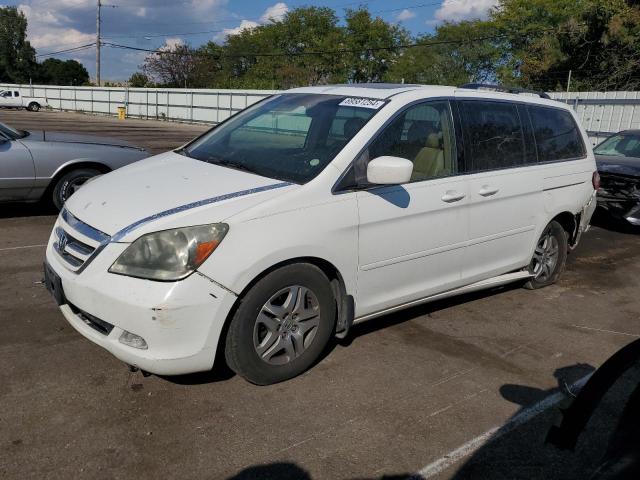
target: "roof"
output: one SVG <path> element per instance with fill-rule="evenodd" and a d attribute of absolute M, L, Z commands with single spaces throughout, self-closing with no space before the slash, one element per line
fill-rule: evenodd
<path fill-rule="evenodd" d="M 361 84 L 350 84 L 332 85 L 296 88 L 287 91 L 293 93 L 305 93 L 328 94 L 344 96 L 356 96 L 379 99 L 386 99 L 391 97 L 400 93 L 416 90 L 421 90 L 446 91 L 451 92 L 456 89 L 452 87 L 404 84 L 378 83 L 365 83 Z"/>
<path fill-rule="evenodd" d="M 348 84 L 330 85 L 296 88 L 286 91 L 290 93 L 301 93 L 335 95 L 349 97 L 359 97 L 384 100 L 403 93 L 418 92 L 425 97 L 445 97 L 459 94 L 463 98 L 467 96 L 489 99 L 506 99 L 533 104 L 546 105 L 562 108 L 570 109 L 570 107 L 561 102 L 551 99 L 542 98 L 535 94 L 524 91 L 520 93 L 511 93 L 486 89 L 481 89 L 447 86 L 383 83 L 364 83 L 360 84 Z"/>

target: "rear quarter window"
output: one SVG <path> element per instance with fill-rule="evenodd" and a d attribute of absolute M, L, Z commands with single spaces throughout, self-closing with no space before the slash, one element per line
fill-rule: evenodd
<path fill-rule="evenodd" d="M 548 162 L 584 158 L 586 154 L 586 149 L 580 132 L 570 112 L 561 109 L 533 106 L 529 106 L 528 110 L 537 147 L 539 162 Z"/>

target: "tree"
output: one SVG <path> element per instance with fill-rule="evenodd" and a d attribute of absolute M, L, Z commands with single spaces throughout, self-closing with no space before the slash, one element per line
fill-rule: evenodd
<path fill-rule="evenodd" d="M 14 83 L 28 83 L 34 74 L 36 69 L 35 51 L 26 39 L 27 25 L 27 20 L 23 13 L 18 11 L 17 7 L 0 7 L 0 81 Z"/>
<path fill-rule="evenodd" d="M 192 86 L 194 75 L 196 68 L 196 52 L 189 45 L 181 44 L 176 45 L 162 49 L 156 53 L 147 56 L 142 67 L 143 73 L 156 82 L 168 87 L 183 88 Z"/>
<path fill-rule="evenodd" d="M 288 88 L 301 85 L 315 85 L 344 80 L 343 63 L 331 52 L 344 47 L 344 31 L 338 25 L 338 19 L 333 10 L 323 7 L 307 7 L 296 9 L 286 14 L 282 20 L 244 30 L 237 35 L 229 36 L 219 55 L 220 78 L 227 87 L 261 88 Z"/>
<path fill-rule="evenodd" d="M 349 80 L 357 83 L 366 82 L 377 82 L 382 80 L 387 72 L 398 59 L 401 51 L 400 46 L 411 42 L 408 32 L 397 25 L 391 24 L 378 17 L 373 18 L 368 10 L 361 8 L 356 10 L 350 9 L 346 12 L 345 47 L 349 52 L 342 56 Z"/>
<path fill-rule="evenodd" d="M 574 87 L 591 90 L 618 89 L 637 89 L 640 85 L 640 8 L 636 2 L 620 0 L 503 0 L 501 8 L 493 11 L 489 21 L 495 32 L 505 35 L 500 46 L 509 52 L 509 59 L 498 74 L 506 81 L 545 90 L 565 88 L 569 72 L 572 71 Z"/>
<path fill-rule="evenodd" d="M 84 66 L 75 60 L 68 60 L 64 61 L 59 59 L 49 58 L 40 64 L 39 81 L 45 84 L 79 86 L 89 84 L 89 74 Z"/>
<path fill-rule="evenodd" d="M 435 34 L 418 37 L 415 41 L 418 46 L 406 49 L 385 75 L 387 81 L 404 81 L 408 83 L 435 84 L 442 85 L 459 85 L 471 82 L 488 83 L 495 81 L 497 66 L 504 62 L 504 51 L 488 39 L 492 34 L 490 25 L 485 22 L 472 21 L 474 22 L 446 23 L 437 28 Z"/>
<path fill-rule="evenodd" d="M 140 88 L 149 87 L 151 82 L 147 75 L 143 73 L 139 72 L 134 72 L 136 73 L 132 74 L 128 81 L 129 86 L 133 88 Z"/>

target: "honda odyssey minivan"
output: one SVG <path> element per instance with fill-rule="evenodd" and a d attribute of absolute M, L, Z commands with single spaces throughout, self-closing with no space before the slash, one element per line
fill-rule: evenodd
<path fill-rule="evenodd" d="M 569 107 L 541 96 L 466 88 L 376 84 L 300 88 L 276 94 L 242 111 L 180 149 L 137 162 L 88 183 L 68 200 L 54 227 L 46 253 L 45 280 L 68 322 L 81 333 L 129 365 L 157 374 L 172 375 L 211 370 L 218 351 L 232 369 L 252 383 L 269 384 L 294 377 L 314 364 L 333 335 L 345 336 L 352 324 L 436 299 L 519 281 L 533 289 L 552 285 L 562 273 L 568 252 L 576 246 L 593 213 L 598 180 L 593 153 L 586 135 Z"/>

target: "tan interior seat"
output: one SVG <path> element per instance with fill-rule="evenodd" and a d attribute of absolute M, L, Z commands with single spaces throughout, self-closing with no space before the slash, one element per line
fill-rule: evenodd
<path fill-rule="evenodd" d="M 441 176 L 447 173 L 444 158 L 444 151 L 440 143 L 440 139 L 438 133 L 432 133 L 427 138 L 426 146 L 420 150 L 414 160 L 414 167 L 412 180 L 417 180 Z"/>

